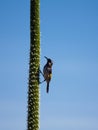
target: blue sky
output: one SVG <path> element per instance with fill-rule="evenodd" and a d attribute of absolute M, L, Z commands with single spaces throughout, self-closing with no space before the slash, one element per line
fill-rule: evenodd
<path fill-rule="evenodd" d="M 53 59 L 54 64 L 53 67 L 53 77 L 50 84 L 50 90 L 49 94 L 46 94 L 46 85 L 44 82 L 40 87 L 40 130 L 46 129 L 50 130 L 98 130 L 98 0 L 63 0 L 59 1 L 55 0 L 40 0 L 40 20 L 41 42 L 41 70 L 45 62 L 44 55 Z M 0 3 L 0 60 L 1 58 L 0 67 L 0 129 L 5 130 L 26 130 L 27 103 L 27 93 L 29 53 L 30 36 L 29 35 L 29 7 L 30 3 L 26 0 L 11 0 L 7 1 L 1 0 Z"/>

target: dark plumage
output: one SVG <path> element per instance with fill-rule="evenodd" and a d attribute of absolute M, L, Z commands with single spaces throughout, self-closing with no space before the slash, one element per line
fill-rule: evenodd
<path fill-rule="evenodd" d="M 43 73 L 44 79 L 45 80 L 47 84 L 46 91 L 48 94 L 49 90 L 49 84 L 51 80 L 52 74 L 52 67 L 53 63 L 51 59 L 46 57 L 45 55 L 46 60 L 47 58 L 47 63 L 45 65 L 43 69 Z"/>

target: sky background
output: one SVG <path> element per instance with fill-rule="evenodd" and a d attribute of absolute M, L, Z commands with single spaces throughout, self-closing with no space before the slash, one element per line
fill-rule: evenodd
<path fill-rule="evenodd" d="M 40 89 L 40 130 L 98 130 L 98 0 L 40 0 L 40 21 L 41 43 L 41 70 L 46 62 L 44 55 L 53 59 L 53 77 L 50 84 L 50 90 L 48 95 L 46 92 L 46 83 L 41 84 Z M 29 30 L 29 25 L 30 17 L 29 19 L 30 1 L 28 0 L 0 0 L 0 130 L 26 130 L 27 110 L 27 102 L 28 80 L 28 72 L 30 37 Z"/>

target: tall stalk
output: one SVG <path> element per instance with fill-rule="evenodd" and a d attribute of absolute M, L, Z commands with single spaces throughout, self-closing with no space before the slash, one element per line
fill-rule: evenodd
<path fill-rule="evenodd" d="M 40 0 L 30 0 L 30 53 L 29 70 L 29 76 L 28 93 L 28 109 L 27 130 L 39 130 L 39 96 L 40 98 L 39 92 L 40 94 L 39 89 L 39 75 L 40 59 L 40 11 L 39 4 Z"/>

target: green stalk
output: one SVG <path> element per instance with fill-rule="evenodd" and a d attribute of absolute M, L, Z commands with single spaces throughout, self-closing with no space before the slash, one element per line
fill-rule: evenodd
<path fill-rule="evenodd" d="M 40 96 L 39 87 L 39 76 L 40 60 L 40 13 L 39 4 L 39 0 L 30 0 L 30 54 L 29 71 L 29 76 L 28 93 L 28 113 L 27 126 L 27 130 L 39 130 L 39 100 Z"/>

